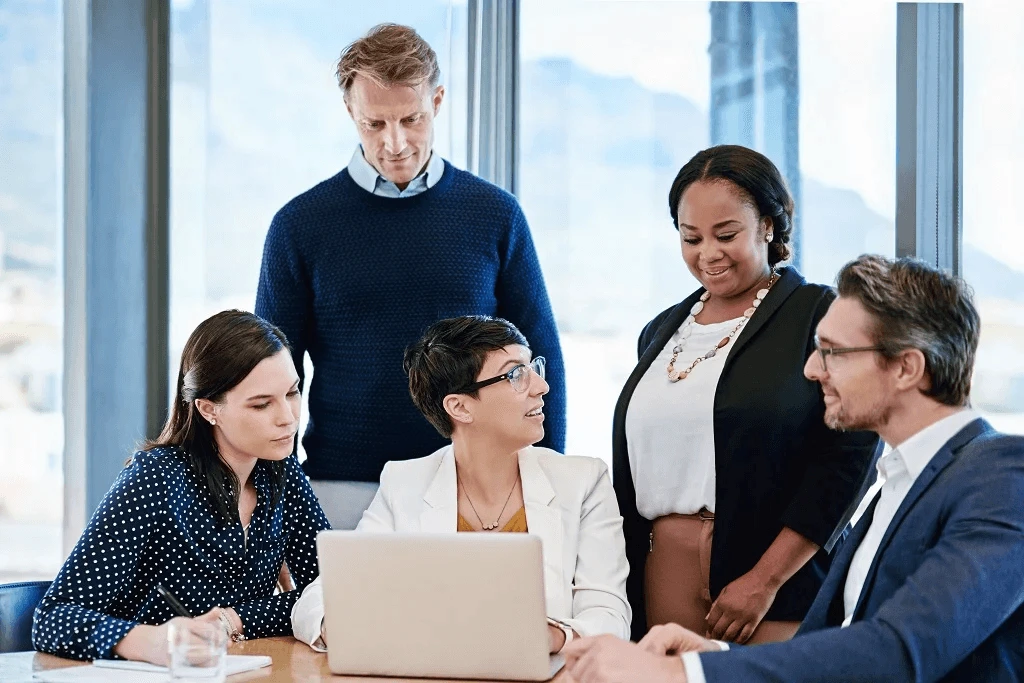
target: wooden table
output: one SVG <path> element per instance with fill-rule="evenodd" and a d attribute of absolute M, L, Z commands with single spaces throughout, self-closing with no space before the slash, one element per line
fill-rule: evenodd
<path fill-rule="evenodd" d="M 317 653 L 306 645 L 288 637 L 278 637 L 252 640 L 229 645 L 229 654 L 269 655 L 273 661 L 271 666 L 260 670 L 233 675 L 227 679 L 230 683 L 245 683 L 252 680 L 261 683 L 312 683 L 331 680 L 341 683 L 363 681 L 370 682 L 377 681 L 389 683 L 421 682 L 425 679 L 417 679 L 332 676 L 328 668 L 326 654 Z M 36 671 L 82 665 L 86 663 L 35 652 L 0 654 L 0 680 L 4 683 L 33 683 L 32 673 Z M 552 683 L 574 683 L 567 673 L 561 672 Z M 446 683 L 437 679 L 430 679 L 435 683 Z M 447 683 L 467 683 L 465 680 Z"/>

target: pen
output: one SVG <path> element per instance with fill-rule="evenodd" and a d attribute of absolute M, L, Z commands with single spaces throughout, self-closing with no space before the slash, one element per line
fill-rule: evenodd
<path fill-rule="evenodd" d="M 161 596 L 178 616 L 190 618 L 193 616 L 180 602 L 177 598 L 160 584 L 157 584 L 155 588 Z"/>

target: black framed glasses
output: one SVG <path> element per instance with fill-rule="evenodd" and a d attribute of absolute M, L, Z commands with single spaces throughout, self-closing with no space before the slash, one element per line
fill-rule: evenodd
<path fill-rule="evenodd" d="M 518 364 L 507 372 L 497 376 L 476 382 L 465 387 L 454 393 L 472 393 L 483 387 L 498 383 L 507 379 L 517 393 L 523 393 L 529 386 L 529 369 L 537 374 L 541 379 L 545 379 L 546 365 L 546 359 L 542 356 L 537 356 L 528 364 Z"/>
<path fill-rule="evenodd" d="M 820 357 L 823 369 L 828 373 L 827 360 L 827 356 L 846 354 L 860 352 L 882 352 L 888 350 L 888 347 L 877 345 L 873 346 L 855 347 L 837 347 L 823 348 L 818 337 L 814 336 L 814 346 Z"/>

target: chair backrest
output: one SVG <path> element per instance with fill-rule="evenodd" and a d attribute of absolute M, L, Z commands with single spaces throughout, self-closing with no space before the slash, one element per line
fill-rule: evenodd
<path fill-rule="evenodd" d="M 32 650 L 31 634 L 34 610 L 51 584 L 50 580 L 0 584 L 0 653 L 14 652 Z"/>

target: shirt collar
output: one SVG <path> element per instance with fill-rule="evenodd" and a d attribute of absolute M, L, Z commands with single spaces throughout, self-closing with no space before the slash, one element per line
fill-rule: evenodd
<path fill-rule="evenodd" d="M 942 419 L 921 430 L 879 459 L 878 468 L 880 473 L 884 473 L 883 468 L 888 466 L 888 459 L 900 459 L 912 479 L 916 479 L 931 460 L 948 441 L 967 425 L 980 416 L 972 409 L 964 409 Z"/>
<path fill-rule="evenodd" d="M 388 184 L 395 188 L 395 195 L 399 192 L 394 184 L 381 176 L 377 171 L 365 158 L 361 145 L 357 145 L 348 165 L 349 176 L 363 189 L 371 193 L 376 193 L 379 184 Z M 414 181 L 425 181 L 425 189 L 431 188 L 439 181 L 444 170 L 444 162 L 440 155 L 432 152 L 426 168 Z"/>

